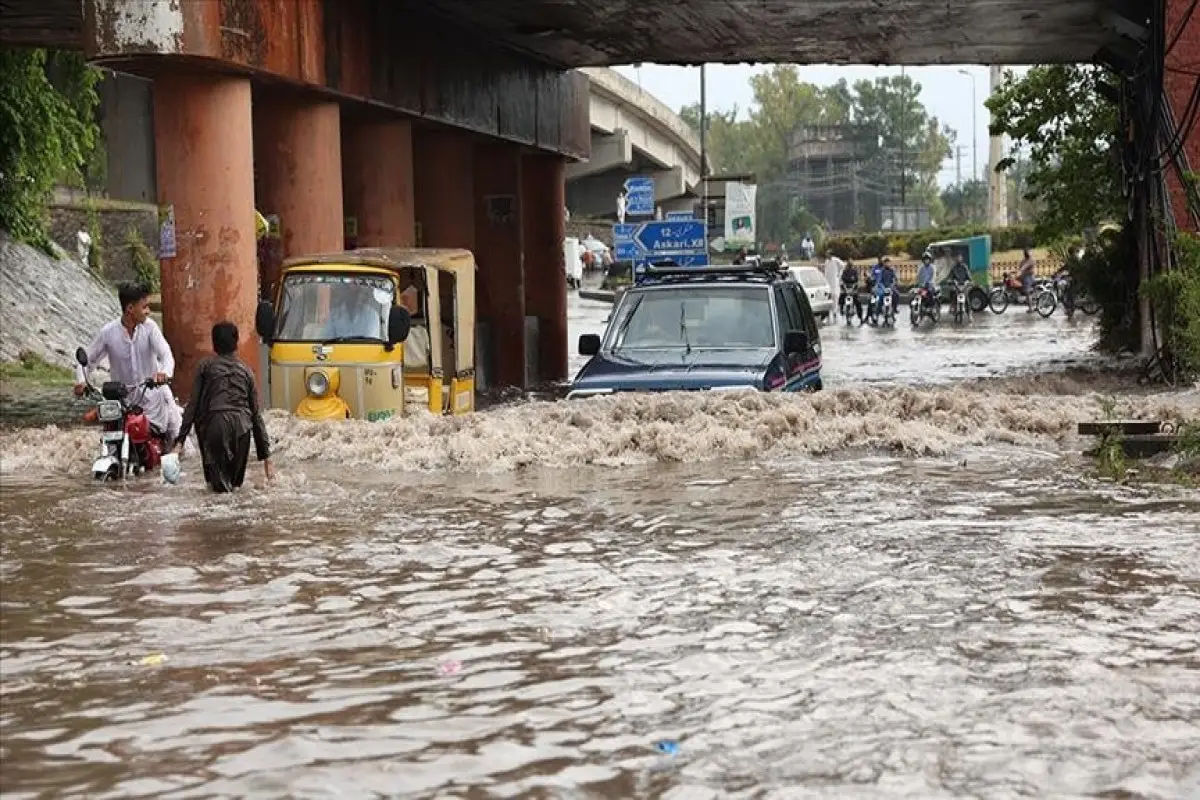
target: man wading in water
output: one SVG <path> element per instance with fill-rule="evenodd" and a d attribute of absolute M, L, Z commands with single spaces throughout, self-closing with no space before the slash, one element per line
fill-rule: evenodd
<path fill-rule="evenodd" d="M 191 398 L 184 413 L 181 429 L 176 441 L 175 452 L 179 452 L 194 422 L 197 430 L 205 478 L 212 490 L 219 493 L 229 492 L 243 484 L 249 454 L 250 440 L 254 440 L 257 458 L 263 462 L 265 475 L 269 481 L 273 477 L 268 438 L 258 405 L 257 387 L 253 374 L 236 355 L 239 338 L 238 328 L 231 322 L 219 322 L 213 326 L 211 336 L 215 356 L 204 359 L 196 368 Z"/>

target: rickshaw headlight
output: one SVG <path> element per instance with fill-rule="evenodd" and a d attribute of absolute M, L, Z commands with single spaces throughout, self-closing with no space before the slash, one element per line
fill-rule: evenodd
<path fill-rule="evenodd" d="M 307 376 L 306 383 L 307 392 L 312 395 L 319 398 L 324 396 L 329 391 L 329 378 L 324 372 L 314 371 Z"/>

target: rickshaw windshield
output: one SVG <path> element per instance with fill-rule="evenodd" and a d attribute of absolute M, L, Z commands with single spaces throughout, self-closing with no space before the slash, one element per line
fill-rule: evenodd
<path fill-rule="evenodd" d="M 284 279 L 275 339 L 280 341 L 319 342 L 360 341 L 386 341 L 387 320 L 395 300 L 395 286 L 391 278 L 383 275 L 356 275 L 313 273 L 292 273 Z"/>

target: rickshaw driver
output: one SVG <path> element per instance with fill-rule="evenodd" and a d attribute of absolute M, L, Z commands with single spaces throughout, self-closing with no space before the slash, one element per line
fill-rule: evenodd
<path fill-rule="evenodd" d="M 399 301 L 409 312 L 411 319 L 411 325 L 408 336 L 404 342 L 404 365 L 407 370 L 425 372 L 429 370 L 430 337 L 427 318 L 420 313 L 419 290 L 416 285 L 409 285 L 400 292 Z"/>
<path fill-rule="evenodd" d="M 382 306 L 374 299 L 372 288 L 365 286 L 346 286 L 334 291 L 335 300 L 330 311 L 327 338 L 332 340 L 361 338 L 376 339 L 384 338 L 381 310 Z"/>

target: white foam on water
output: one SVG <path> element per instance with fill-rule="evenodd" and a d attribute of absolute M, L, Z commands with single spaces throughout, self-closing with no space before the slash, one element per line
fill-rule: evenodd
<path fill-rule="evenodd" d="M 1103 397 L 1088 380 L 1059 376 L 973 382 L 951 387 L 909 388 L 849 387 L 811 394 L 717 393 L 694 392 L 608 396 L 569 402 L 528 401 L 455 418 L 419 413 L 385 422 L 306 422 L 280 411 L 267 412 L 267 422 L 277 461 L 283 464 L 310 462 L 394 471 L 468 471 L 503 472 L 528 467 L 618 466 L 635 464 L 746 459 L 794 454 L 824 455 L 847 451 L 876 450 L 928 456 L 947 455 L 966 447 L 1002 444 L 1058 450 L 1074 436 L 1077 422 L 1104 417 Z M 96 431 L 90 428 L 64 429 L 52 426 L 0 432 L 0 475 L 79 474 L 86 472 L 96 448 Z M 1115 413 L 1120 417 L 1175 420 L 1198 417 L 1200 390 L 1121 397 Z M 199 469 L 198 460 L 188 459 L 187 470 Z"/>

